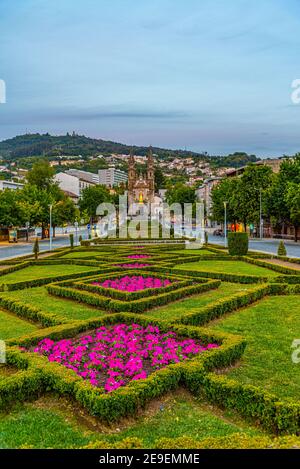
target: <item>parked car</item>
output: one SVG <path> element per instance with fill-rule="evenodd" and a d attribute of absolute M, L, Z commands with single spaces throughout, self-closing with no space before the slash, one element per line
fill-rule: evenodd
<path fill-rule="evenodd" d="M 222 229 L 217 229 L 213 231 L 213 235 L 216 236 L 224 236 L 224 233 Z"/>

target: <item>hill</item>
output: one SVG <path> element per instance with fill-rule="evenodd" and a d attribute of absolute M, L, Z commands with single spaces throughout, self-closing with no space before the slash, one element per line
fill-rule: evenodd
<path fill-rule="evenodd" d="M 74 133 L 61 136 L 54 136 L 48 134 L 28 134 L 22 135 L 0 142 L 0 155 L 6 159 L 13 160 L 24 157 L 39 156 L 79 155 L 86 156 L 101 154 L 129 154 L 131 147 L 125 144 L 99 139 L 94 139 L 84 136 L 78 135 Z M 153 147 L 153 152 L 161 157 L 199 157 L 207 159 L 207 155 L 194 152 L 179 150 L 164 149 L 157 147 Z M 134 153 L 138 155 L 146 155 L 148 151 L 148 147 L 138 146 L 133 146 Z"/>

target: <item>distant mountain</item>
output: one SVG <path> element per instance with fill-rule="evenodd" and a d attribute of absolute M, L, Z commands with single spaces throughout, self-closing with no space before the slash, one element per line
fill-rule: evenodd
<path fill-rule="evenodd" d="M 87 156 L 101 154 L 107 155 L 112 153 L 121 154 L 129 154 L 131 146 L 101 139 L 94 139 L 84 136 L 78 135 L 74 133 L 61 136 L 52 136 L 48 134 L 28 134 L 22 135 L 0 142 L 0 155 L 6 159 L 13 160 L 24 157 L 41 156 L 51 156 L 68 155 L 73 156 L 78 155 Z M 153 152 L 161 157 L 200 157 L 208 160 L 208 155 L 189 151 L 164 149 L 153 146 Z M 138 146 L 133 146 L 134 153 L 137 155 L 146 155 L 148 151 L 148 147 Z"/>
<path fill-rule="evenodd" d="M 14 137 L 0 142 L 0 156 L 6 160 L 12 161 L 23 158 L 44 156 L 42 157 L 57 157 L 61 155 L 72 156 L 76 156 L 80 155 L 84 157 L 101 154 L 105 155 L 116 154 L 129 154 L 131 146 L 120 143 L 78 135 L 74 133 L 58 136 L 53 136 L 48 133 L 44 134 L 27 134 Z M 183 150 L 175 150 L 153 147 L 153 152 L 161 158 L 191 157 L 195 159 L 202 159 L 203 161 L 210 162 L 213 167 L 238 167 L 243 166 L 250 162 L 254 162 L 260 160 L 254 155 L 249 155 L 243 152 L 239 152 L 226 156 L 209 156 L 207 152 L 200 153 Z M 148 147 L 140 146 L 132 146 L 133 150 L 136 155 L 146 155 L 148 151 Z"/>

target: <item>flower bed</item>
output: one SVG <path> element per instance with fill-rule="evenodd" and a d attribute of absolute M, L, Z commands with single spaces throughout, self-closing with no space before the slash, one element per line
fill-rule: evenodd
<path fill-rule="evenodd" d="M 105 288 L 109 288 L 122 291 L 131 292 L 139 291 L 147 289 L 158 288 L 162 288 L 171 285 L 171 280 L 167 279 L 162 279 L 154 277 L 132 276 L 125 276 L 120 278 L 108 279 L 102 282 L 96 281 L 92 282 L 92 285 L 99 286 Z"/>
<path fill-rule="evenodd" d="M 141 263 L 139 263 L 135 262 L 137 263 L 121 264 L 114 264 L 115 267 L 119 267 L 127 269 L 128 268 L 138 268 L 151 267 L 151 264 Z"/>
<path fill-rule="evenodd" d="M 34 352 L 47 356 L 50 362 L 57 362 L 74 371 L 83 378 L 88 380 L 93 386 L 103 387 L 107 393 L 127 384 L 132 380 L 145 379 L 152 373 L 171 364 L 180 362 L 209 349 L 219 346 L 214 343 L 210 343 L 205 346 L 201 344 L 199 340 L 178 338 L 175 332 L 162 333 L 157 326 L 150 325 L 143 327 L 137 324 L 117 324 L 113 326 L 102 326 L 92 333 L 73 339 L 64 339 L 56 342 L 47 338 L 39 342 Z"/>

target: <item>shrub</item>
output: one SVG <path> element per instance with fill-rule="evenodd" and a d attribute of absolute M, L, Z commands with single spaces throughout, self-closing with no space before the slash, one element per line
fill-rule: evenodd
<path fill-rule="evenodd" d="M 70 242 L 70 246 L 72 250 L 74 247 L 74 235 L 72 232 L 69 236 Z"/>
<path fill-rule="evenodd" d="M 83 239 L 81 234 L 79 237 L 79 242 L 81 245 L 81 243 Z"/>
<path fill-rule="evenodd" d="M 36 238 L 34 243 L 33 250 L 34 255 L 36 260 L 38 259 L 39 249 L 39 243 L 38 238 Z"/>
<path fill-rule="evenodd" d="M 281 240 L 278 247 L 277 255 L 281 257 L 286 257 L 287 253 L 284 242 Z"/>
<path fill-rule="evenodd" d="M 228 233 L 228 246 L 229 254 L 232 256 L 242 256 L 247 255 L 248 251 L 248 234 L 246 233 L 232 232 L 234 233 Z"/>

